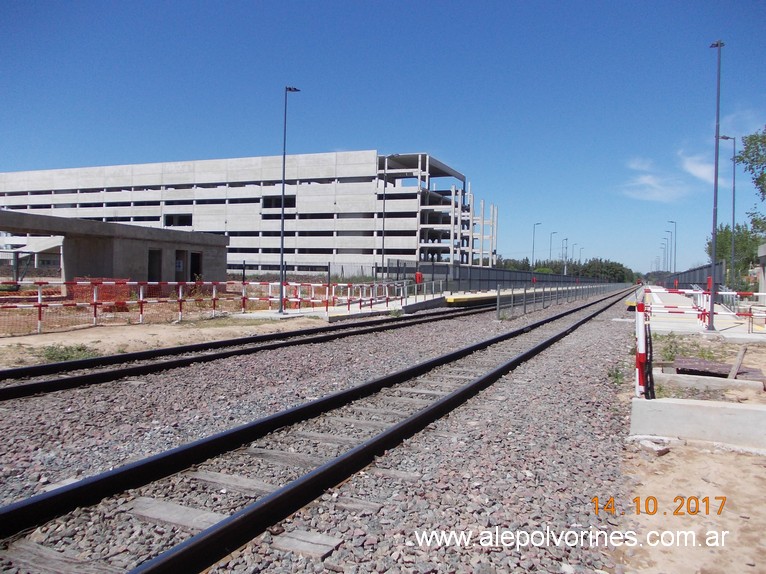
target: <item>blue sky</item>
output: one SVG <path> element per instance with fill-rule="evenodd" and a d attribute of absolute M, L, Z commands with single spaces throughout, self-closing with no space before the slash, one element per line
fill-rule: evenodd
<path fill-rule="evenodd" d="M 466 174 L 476 195 L 500 208 L 498 252 L 508 258 L 532 257 L 532 224 L 536 223 L 536 259 L 545 258 L 560 251 L 564 237 L 582 258 L 603 257 L 643 272 L 654 268 L 672 219 L 678 222 L 678 270 L 708 262 L 703 248 L 712 228 L 716 54 L 709 44 L 722 38 L 721 133 L 739 138 L 764 127 L 766 119 L 766 3 L 761 0 L 719 1 L 372 1 L 62 1 L 50 2 L 5 0 L 0 3 L 0 171 L 4 171 L 281 154 L 284 85 L 296 85 L 302 92 L 290 95 L 288 153 L 375 149 L 382 154 L 426 152 Z M 731 141 L 721 141 L 719 221 L 731 222 Z M 750 177 L 737 171 L 737 222 L 758 202 Z"/>

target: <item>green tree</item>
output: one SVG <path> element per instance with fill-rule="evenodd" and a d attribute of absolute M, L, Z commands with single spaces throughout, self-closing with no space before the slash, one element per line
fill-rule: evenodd
<path fill-rule="evenodd" d="M 636 275 L 632 270 L 619 263 L 598 258 L 594 258 L 583 263 L 578 270 L 582 276 L 589 277 L 595 277 L 614 282 L 623 282 L 632 283 L 635 281 Z"/>
<path fill-rule="evenodd" d="M 742 275 L 754 264 L 758 262 L 757 252 L 759 246 L 764 240 L 763 232 L 744 224 L 736 224 L 734 230 L 734 272 L 729 278 L 732 287 L 738 287 L 742 282 Z M 732 230 L 730 224 L 719 225 L 717 229 L 716 256 L 717 261 L 725 260 L 727 269 L 732 269 L 731 260 L 731 250 Z M 712 239 L 708 237 L 706 245 L 706 252 L 710 257 L 712 250 Z"/>
<path fill-rule="evenodd" d="M 748 211 L 747 214 L 750 219 L 751 229 L 756 233 L 762 235 L 766 235 L 766 216 L 765 216 L 757 211 L 757 206 L 754 206 L 752 211 Z"/>
<path fill-rule="evenodd" d="M 766 200 L 766 126 L 764 129 L 742 138 L 743 149 L 735 157 L 737 163 L 741 164 L 747 172 L 751 174 L 754 184 L 760 195 L 762 201 Z"/>
<path fill-rule="evenodd" d="M 529 258 L 525 258 L 521 260 L 515 259 L 505 259 L 501 257 L 503 256 L 498 256 L 497 267 L 505 269 L 527 271 L 531 270 Z"/>

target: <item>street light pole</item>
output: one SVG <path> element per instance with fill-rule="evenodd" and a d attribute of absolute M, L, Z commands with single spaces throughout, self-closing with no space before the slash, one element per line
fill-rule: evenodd
<path fill-rule="evenodd" d="M 736 138 L 724 135 L 719 137 L 722 140 L 731 140 L 733 145 L 732 168 L 732 214 L 731 237 L 731 249 L 730 272 L 730 281 L 733 285 L 735 278 L 734 274 L 735 248 L 735 187 L 736 165 Z M 730 285 L 731 290 L 736 288 L 732 285 Z"/>
<path fill-rule="evenodd" d="M 283 137 L 282 171 L 281 196 L 280 257 L 280 278 L 279 301 L 278 313 L 284 313 L 284 286 L 286 279 L 284 256 L 285 220 L 285 191 L 286 169 L 286 145 L 287 123 L 287 115 L 288 93 L 293 92 L 300 92 L 298 88 L 286 86 L 284 93 Z"/>
<path fill-rule="evenodd" d="M 673 267 L 673 234 L 672 230 L 666 230 L 665 233 L 670 233 L 670 240 L 668 246 L 668 271 L 672 273 Z"/>
<path fill-rule="evenodd" d="M 574 264 L 574 260 L 575 248 L 577 244 L 577 242 L 576 242 L 572 244 L 571 257 Z"/>
<path fill-rule="evenodd" d="M 536 226 L 541 225 L 541 221 L 533 224 L 533 232 L 532 253 L 532 257 L 530 269 L 532 271 L 534 271 L 535 257 L 535 236 Z"/>
<path fill-rule="evenodd" d="M 709 46 L 717 49 L 717 76 L 716 99 L 715 153 L 714 172 L 713 222 L 712 229 L 711 256 L 711 281 L 709 314 L 708 331 L 714 331 L 714 314 L 716 291 L 716 277 L 715 273 L 716 267 L 717 241 L 717 214 L 718 182 L 720 131 L 720 88 L 721 66 L 721 49 L 724 45 L 723 41 L 719 40 Z"/>
<path fill-rule="evenodd" d="M 564 238 L 562 241 L 562 250 L 561 252 L 564 266 L 563 269 L 563 275 L 566 276 L 567 274 L 567 268 L 568 238 Z M 566 248 L 565 246 L 566 243 Z"/>
<path fill-rule="evenodd" d="M 552 241 L 553 235 L 557 233 L 557 231 L 555 231 L 550 233 L 549 248 L 549 261 L 552 261 Z"/>
<path fill-rule="evenodd" d="M 672 220 L 668 220 L 668 223 L 674 224 L 674 231 L 673 235 L 674 241 L 674 245 L 673 249 L 674 253 L 673 255 L 674 273 L 678 272 L 677 271 L 677 222 Z"/>

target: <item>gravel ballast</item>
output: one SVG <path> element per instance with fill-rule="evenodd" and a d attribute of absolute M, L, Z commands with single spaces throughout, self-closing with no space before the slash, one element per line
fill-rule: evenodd
<path fill-rule="evenodd" d="M 420 480 L 390 478 L 368 470 L 359 474 L 225 560 L 215 571 L 256 572 L 260 571 L 419 572 L 465 571 L 570 572 L 614 570 L 606 549 L 564 544 L 518 548 L 478 542 L 480 534 L 527 531 L 562 532 L 595 529 L 611 532 L 620 524 L 609 515 L 594 516 L 592 498 L 620 497 L 625 492 L 619 468 L 628 411 L 616 398 L 630 383 L 617 384 L 630 370 L 633 328 L 620 304 L 519 368 L 465 405 L 379 459 L 375 466 L 420 476 Z M 367 336 L 334 343 L 263 353 L 146 377 L 127 384 L 111 384 L 25 400 L 29 410 L 15 414 L 17 429 L 2 429 L 18 438 L 0 460 L 18 462 L 14 467 L 3 461 L 3 484 L 15 487 L 13 499 L 38 491 L 48 482 L 96 472 L 216 432 L 373 378 L 563 310 L 564 304 L 510 322 L 498 322 L 490 315 Z M 325 561 L 275 549 L 269 543 L 282 529 L 316 531 L 343 541 Z M 135 542 L 139 531 L 142 545 L 150 547 L 159 527 L 130 522 L 102 549 L 88 554 L 88 559 L 102 558 Z M 416 536 L 433 531 L 471 533 L 472 544 L 421 544 Z M 229 501 L 232 508 L 240 505 L 243 495 L 214 488 L 193 486 L 201 500 Z M 379 512 L 341 510 L 336 503 L 343 496 L 380 503 Z M 54 432 L 40 422 L 56 420 L 69 422 L 65 430 Z M 189 490 L 188 480 L 171 476 L 175 490 Z M 102 503 L 95 513 L 120 511 Z M 50 536 L 44 527 L 37 538 L 43 543 Z M 112 565 L 129 566 L 112 557 Z M 52 412 L 32 413 L 43 406 Z"/>
<path fill-rule="evenodd" d="M 555 537 L 570 532 L 596 531 L 615 532 L 623 525 L 618 517 L 602 512 L 596 517 L 591 498 L 625 500 L 627 489 L 620 472 L 620 461 L 628 428 L 629 407 L 617 396 L 629 388 L 625 375 L 631 371 L 634 326 L 624 320 L 625 310 L 618 305 L 516 370 L 454 412 L 379 459 L 376 466 L 422 475 L 419 481 L 393 479 L 364 471 L 325 495 L 321 505 L 306 507 L 281 524 L 279 529 L 318 532 L 342 539 L 341 546 L 323 561 L 277 550 L 270 545 L 275 535 L 269 532 L 218 565 L 216 572 L 323 572 L 621 572 L 606 548 L 562 542 L 522 547 L 506 546 L 496 537 L 504 532 L 551 532 Z M 343 495 L 381 503 L 380 512 L 349 513 L 335 508 L 335 501 Z M 448 532 L 472 536 L 472 544 L 420 544 L 415 533 Z"/>
<path fill-rule="evenodd" d="M 0 506 L 33 495 L 60 481 L 83 478 L 294 406 L 311 399 L 354 386 L 473 342 L 477 342 L 565 309 L 566 305 L 559 305 L 509 321 L 496 321 L 492 313 L 339 340 L 327 343 L 292 347 L 201 364 L 131 379 L 10 401 L 0 404 L 0 433 L 6 438 L 0 446 Z"/>

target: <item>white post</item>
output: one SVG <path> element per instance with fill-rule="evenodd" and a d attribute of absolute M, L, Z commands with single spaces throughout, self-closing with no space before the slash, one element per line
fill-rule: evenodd
<path fill-rule="evenodd" d="M 93 325 L 96 326 L 97 324 L 97 312 L 98 304 L 97 306 L 98 298 L 98 285 L 93 284 Z"/>
<path fill-rule="evenodd" d="M 144 285 L 139 285 L 139 323 L 143 325 L 144 319 L 144 315 L 143 308 L 145 303 L 144 300 Z"/>

